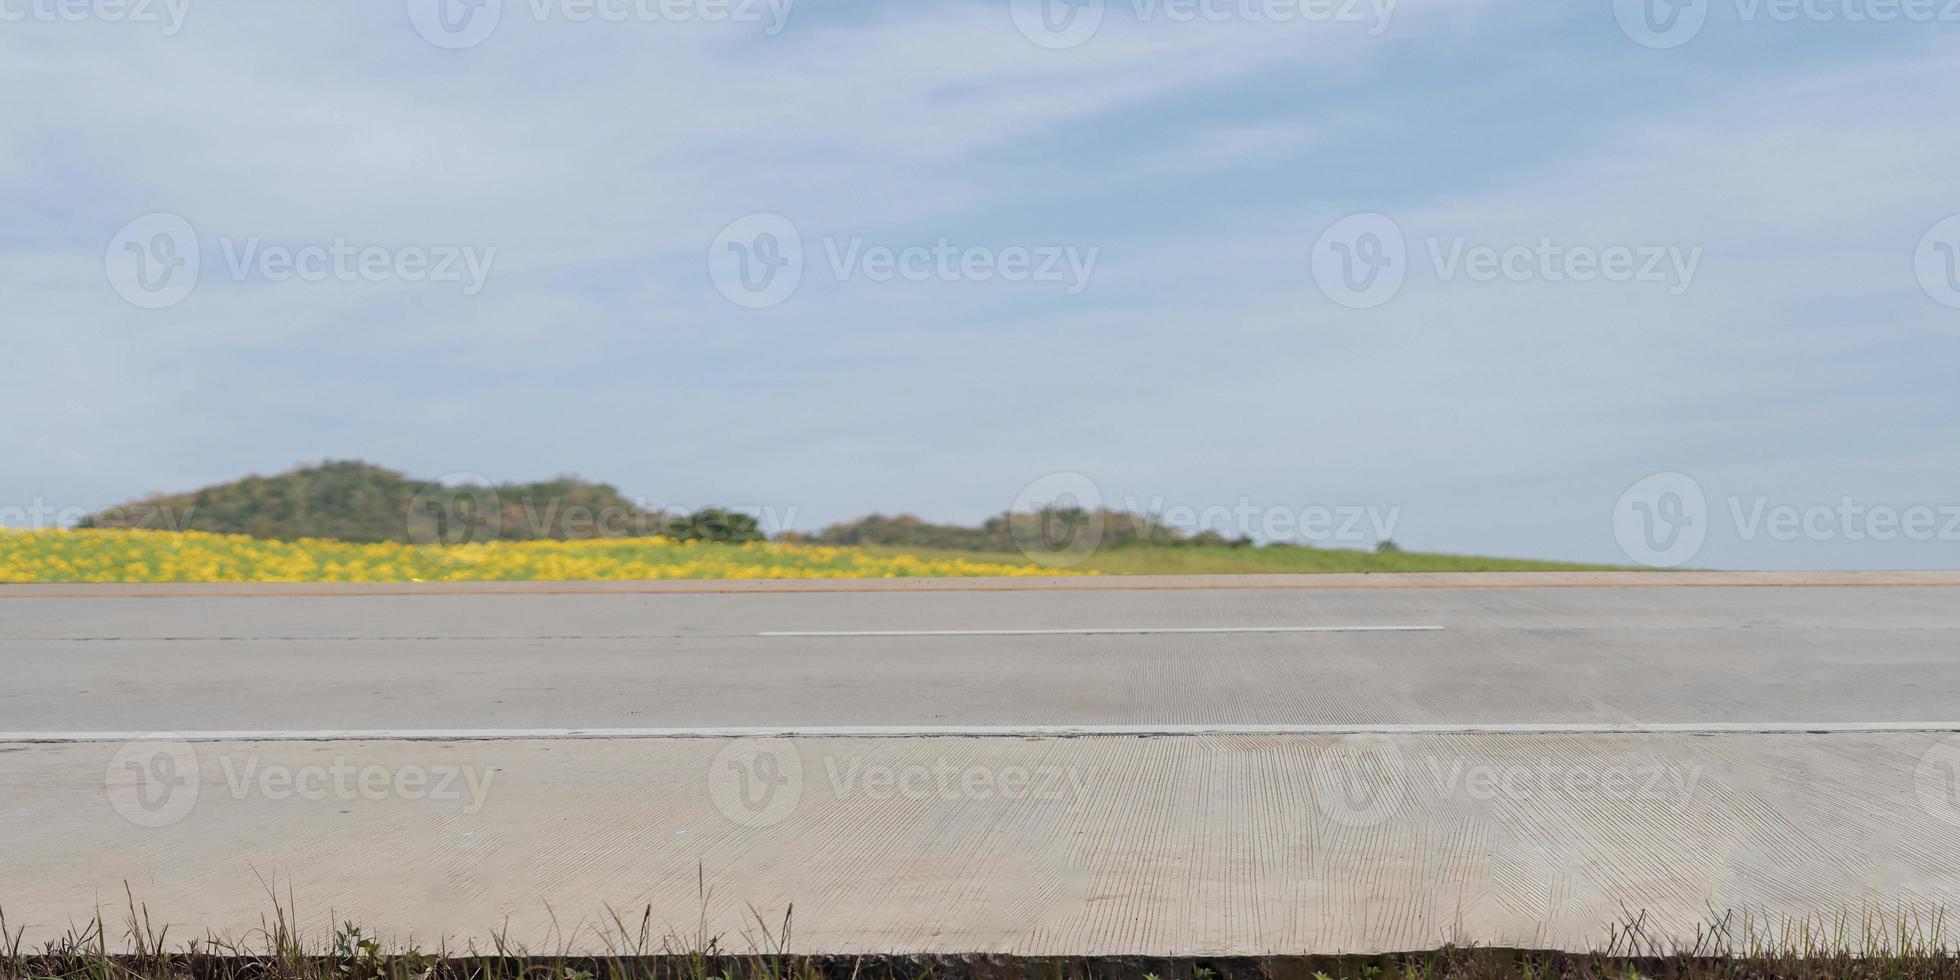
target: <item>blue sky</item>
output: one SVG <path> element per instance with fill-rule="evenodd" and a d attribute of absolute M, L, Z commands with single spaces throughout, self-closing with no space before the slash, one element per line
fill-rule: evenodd
<path fill-rule="evenodd" d="M 1685 474 L 1699 493 L 1704 544 L 1664 559 L 1711 567 L 1960 567 L 1960 461 L 1960 312 L 1924 260 L 1959 244 L 1960 139 L 1950 104 L 1960 78 L 1960 10 L 1872 19 L 1888 0 L 1701 1 L 1705 22 L 1671 48 L 1639 43 L 1612 4 L 1437 0 L 1354 7 L 1362 19 L 1247 17 L 1267 4 L 1213 1 L 1193 20 L 1146 0 L 1104 0 L 1095 32 L 1064 47 L 1020 29 L 1021 1 L 876 3 L 794 0 L 780 19 L 721 18 L 714 0 L 610 4 L 621 20 L 579 20 L 557 1 L 501 0 L 493 31 L 445 48 L 418 31 L 436 0 L 337 4 L 158 0 L 136 21 L 98 0 L 72 22 L 47 13 L 50 0 L 0 0 L 0 319 L 7 345 L 0 506 L 90 508 L 326 458 L 362 458 L 425 476 L 600 478 L 654 504 L 770 506 L 804 530 L 878 510 L 969 522 L 1004 509 L 1049 474 L 1082 474 L 1108 503 L 1295 512 L 1319 505 L 1389 514 L 1404 548 L 1627 562 L 1628 491 L 1653 474 Z M 782 215 L 804 246 L 796 290 L 760 309 L 729 301 L 712 271 L 724 229 L 754 214 Z M 1353 309 L 1322 282 L 1330 226 L 1352 214 L 1380 214 L 1403 240 L 1401 284 L 1379 305 Z M 1082 282 L 940 274 L 884 280 L 830 256 L 941 243 L 986 264 L 1024 253 L 1094 257 Z M 201 266 L 187 294 L 155 309 L 124 299 L 126 227 L 161 212 L 188 225 Z M 257 262 L 266 249 L 324 249 L 336 242 L 384 253 L 488 257 L 480 283 L 337 271 L 307 282 Z M 1538 246 L 1693 261 L 1692 274 L 1555 281 L 1538 265 L 1480 280 L 1444 256 Z M 1871 541 L 1872 508 L 1932 513 L 1934 530 Z M 1780 538 L 1746 515 L 1822 507 L 1833 515 Z"/>

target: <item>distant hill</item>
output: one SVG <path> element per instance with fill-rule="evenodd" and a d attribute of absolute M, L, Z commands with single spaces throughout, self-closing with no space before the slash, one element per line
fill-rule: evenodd
<path fill-rule="evenodd" d="M 418 545 L 492 541 L 573 540 L 661 535 L 676 540 L 750 541 L 764 538 L 753 516 L 712 508 L 687 514 L 644 508 L 609 485 L 565 477 L 544 482 L 458 487 L 412 478 L 394 470 L 356 461 L 330 461 L 270 477 L 253 476 L 191 492 L 156 496 L 85 517 L 80 527 L 203 531 L 278 540 L 317 538 L 359 543 L 410 542 Z M 1371 552 L 1229 538 L 1214 531 L 1186 533 L 1151 516 L 1119 511 L 1066 508 L 996 515 L 976 527 L 931 523 L 911 515 L 874 515 L 827 527 L 813 534 L 784 533 L 784 542 L 856 547 L 873 556 L 902 554 L 932 560 L 987 555 L 1019 559 L 1068 555 L 1065 567 L 1108 574 L 1181 574 L 1359 571 L 1565 570 L 1591 567 L 1573 564 L 1404 552 L 1385 540 Z"/>
<path fill-rule="evenodd" d="M 829 545 L 852 546 L 890 546 L 978 552 L 1016 552 L 1023 543 L 1039 540 L 1043 534 L 1065 533 L 1068 526 L 1097 526 L 1101 546 L 1116 547 L 1143 544 L 1166 546 L 1245 547 L 1254 545 L 1249 538 L 1228 538 L 1212 530 L 1189 536 L 1144 515 L 1112 510 L 1088 511 L 1077 509 L 1000 515 L 986 519 L 979 527 L 928 523 L 912 515 L 885 516 L 876 514 L 856 520 L 832 525 L 802 540 Z"/>
<path fill-rule="evenodd" d="M 453 487 L 410 478 L 400 472 L 357 461 L 330 461 L 270 477 L 253 476 L 187 493 L 160 496 L 119 506 L 85 518 L 81 527 L 204 531 L 286 540 L 308 537 L 363 543 L 399 541 L 569 540 L 661 534 L 678 539 L 754 540 L 762 537 L 754 518 L 717 509 L 681 514 L 643 508 L 610 486 L 567 477 L 545 482 L 477 487 Z"/>

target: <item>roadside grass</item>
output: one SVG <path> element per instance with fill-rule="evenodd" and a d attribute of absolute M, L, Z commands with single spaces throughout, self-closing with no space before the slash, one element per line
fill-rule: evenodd
<path fill-rule="evenodd" d="M 1126 545 L 1094 551 L 1080 562 L 1055 571 L 1111 575 L 1414 572 L 1590 571 L 1619 569 L 1613 566 L 1403 551 L 1383 552 L 1295 547 L 1241 547 L 1198 545 Z M 1019 554 L 873 546 L 861 546 L 864 551 L 879 558 L 907 554 L 926 560 L 945 560 L 961 555 L 973 560 L 1032 562 Z"/>
<path fill-rule="evenodd" d="M 343 921 L 315 945 L 305 941 L 290 895 L 248 937 L 194 939 L 175 946 L 131 897 L 119 931 L 100 915 L 33 949 L 0 913 L 0 980 L 1398 980 L 1771 980 L 1775 978 L 1878 980 L 1960 980 L 1960 960 L 1943 930 L 1944 914 L 1847 915 L 1775 924 L 1730 913 L 1712 917 L 1689 942 L 1671 943 L 1656 939 L 1643 915 L 1631 914 L 1609 928 L 1605 949 L 1587 953 L 1450 945 L 1431 950 L 1379 955 L 1284 955 L 1207 957 L 950 955 L 817 955 L 792 953 L 793 908 L 774 924 L 753 909 L 739 948 L 699 927 L 692 935 L 656 930 L 649 908 L 637 918 L 612 912 L 599 927 L 575 929 L 559 941 L 560 952 L 536 951 L 496 932 L 486 948 L 389 948 L 359 925 Z M 601 955 L 566 951 L 604 949 Z"/>

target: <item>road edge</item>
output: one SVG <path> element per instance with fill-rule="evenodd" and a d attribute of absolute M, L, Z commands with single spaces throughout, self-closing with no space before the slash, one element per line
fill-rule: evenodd
<path fill-rule="evenodd" d="M 618 581 L 342 583 L 82 583 L 0 584 L 0 599 L 354 597 L 428 596 L 733 594 L 887 592 L 1182 590 L 1635 588 L 1850 587 L 1960 587 L 1960 571 L 1744 572 L 1698 571 L 1577 571 L 1561 572 L 1288 573 L 1283 574 L 842 579 L 770 579 Z"/>

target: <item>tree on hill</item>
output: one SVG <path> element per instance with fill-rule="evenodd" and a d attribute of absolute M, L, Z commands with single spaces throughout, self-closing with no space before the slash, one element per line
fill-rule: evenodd
<path fill-rule="evenodd" d="M 1210 529 L 1189 536 L 1151 516 L 1113 510 L 1051 509 L 1033 512 L 1007 513 L 990 517 L 977 527 L 928 523 L 913 515 L 875 515 L 826 527 L 806 540 L 826 545 L 873 545 L 1005 553 L 1022 550 L 1023 544 L 1094 532 L 1100 547 L 1121 547 L 1145 544 L 1167 546 L 1243 546 L 1251 544 L 1249 538 L 1228 538 Z"/>

